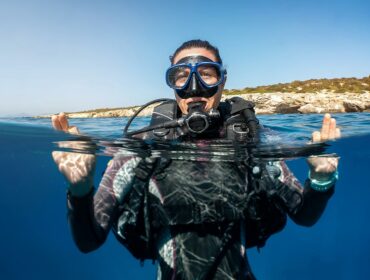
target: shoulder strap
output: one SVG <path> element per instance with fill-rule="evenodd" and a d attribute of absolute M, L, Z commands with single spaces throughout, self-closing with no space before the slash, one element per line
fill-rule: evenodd
<path fill-rule="evenodd" d="M 174 100 L 168 100 L 155 107 L 153 111 L 150 126 L 152 126 L 156 125 L 176 119 L 178 116 L 178 111 L 177 102 Z M 176 128 L 160 128 L 162 129 L 157 129 L 147 133 L 151 133 L 153 138 L 160 138 L 166 140 L 172 140 L 176 138 Z"/>
<path fill-rule="evenodd" d="M 263 247 L 267 239 L 273 234 L 283 229 L 287 220 L 287 211 L 291 212 L 301 207 L 303 200 L 301 193 L 294 189 L 282 183 L 278 178 L 280 175 L 281 171 L 277 166 L 266 163 L 256 163 L 251 160 L 250 167 L 251 172 L 248 172 L 250 185 L 248 196 L 247 210 L 246 215 L 248 220 L 255 229 L 256 234 L 247 238 L 248 247 L 258 246 L 257 248 Z"/>
<path fill-rule="evenodd" d="M 227 139 L 231 140 L 244 141 L 249 141 L 258 142 L 259 138 L 258 130 L 259 128 L 259 122 L 255 115 L 254 107 L 254 103 L 239 97 L 233 97 L 230 99 L 226 99 L 226 102 L 222 102 L 219 107 L 221 114 L 225 120 L 226 128 L 226 135 Z"/>
<path fill-rule="evenodd" d="M 133 185 L 127 197 L 119 207 L 120 209 L 120 214 L 117 221 L 113 228 L 116 237 L 131 253 L 134 257 L 142 261 L 146 259 L 150 259 L 154 260 L 156 257 L 156 251 L 154 247 L 149 209 L 149 192 L 148 187 L 150 178 L 155 171 L 158 159 L 146 158 L 142 159 L 134 171 L 135 173 Z"/>
<path fill-rule="evenodd" d="M 240 97 L 232 97 L 229 101 L 231 104 L 231 115 L 233 115 L 240 114 L 244 119 L 248 128 L 248 136 L 254 141 L 258 141 L 259 139 L 258 133 L 259 123 L 258 119 L 256 118 L 255 111 L 254 109 L 255 105 L 253 102 L 246 100 Z"/>

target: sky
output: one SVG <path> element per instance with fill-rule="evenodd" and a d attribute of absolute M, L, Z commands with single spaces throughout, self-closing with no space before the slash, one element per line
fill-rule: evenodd
<path fill-rule="evenodd" d="M 198 38 L 207 40 L 219 48 L 221 56 L 228 71 L 226 89 L 234 89 L 316 78 L 362 77 L 370 75 L 370 1 L 366 0 L 259 0 L 213 1 L 137 0 L 62 0 L 0 0 L 0 116 L 33 115 L 77 111 L 100 108 L 112 108 L 144 104 L 153 99 L 163 97 L 172 98 L 174 93 L 166 86 L 164 74 L 169 65 L 169 57 L 179 45 L 185 41 Z"/>

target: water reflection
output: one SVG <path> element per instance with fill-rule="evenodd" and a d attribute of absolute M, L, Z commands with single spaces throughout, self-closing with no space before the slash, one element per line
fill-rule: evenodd
<path fill-rule="evenodd" d="M 162 157 L 179 160 L 190 161 L 214 161 L 237 162 L 242 162 L 252 158 L 258 160 L 281 160 L 312 156 L 325 155 L 325 152 L 329 146 L 329 142 L 323 143 L 307 143 L 307 141 L 298 141 L 290 143 L 285 143 L 274 140 L 266 139 L 258 143 L 248 142 L 241 142 L 226 140 L 209 140 L 185 141 L 165 141 L 153 140 L 149 141 L 131 138 L 123 138 L 116 140 L 99 139 L 86 136 L 73 136 L 66 141 L 59 141 L 55 142 L 56 147 L 61 151 L 78 153 L 88 153 L 97 155 L 114 157 L 115 154 L 125 155 L 129 156 L 133 155 L 141 157 Z M 331 153 L 330 156 L 335 156 Z"/>
<path fill-rule="evenodd" d="M 155 267 L 147 264 L 142 269 L 138 262 L 112 238 L 108 239 L 103 248 L 91 254 L 80 254 L 72 241 L 66 220 L 65 197 L 66 184 L 52 160 L 50 153 L 54 150 L 70 151 L 71 147 L 59 148 L 56 143 L 61 142 L 82 141 L 76 137 L 52 130 L 48 119 L 42 126 L 19 125 L 0 123 L 0 169 L 1 175 L 0 222 L 3 226 L 0 232 L 1 247 L 0 258 L 3 279 L 66 279 L 87 278 L 91 279 L 120 278 L 124 272 L 126 279 L 155 279 Z M 259 279 L 366 279 L 370 273 L 370 226 L 366 223 L 370 209 L 369 199 L 370 195 L 369 181 L 370 135 L 363 135 L 370 131 L 369 114 L 350 114 L 338 116 L 338 123 L 342 126 L 345 138 L 326 144 L 323 153 L 329 154 L 335 152 L 342 157 L 339 167 L 340 176 L 335 193 L 319 223 L 311 228 L 303 228 L 289 223 L 284 231 L 272 237 L 260 253 L 253 249 L 249 253 L 252 266 Z M 94 144 L 82 144 L 88 147 L 87 152 L 98 155 L 95 185 L 98 185 L 109 158 L 119 149 L 130 152 L 152 148 L 151 144 L 138 142 L 130 143 L 123 139 L 117 140 L 121 133 L 122 120 L 118 119 L 106 120 L 73 120 L 86 134 L 99 136 L 83 140 Z M 268 155 L 272 148 L 281 153 L 273 156 L 280 157 L 299 156 L 300 149 L 307 146 L 307 137 L 314 128 L 303 127 L 299 132 L 297 116 L 265 116 L 277 123 L 268 123 L 272 128 L 275 124 L 278 131 L 272 139 L 280 144 L 274 147 L 273 141 L 268 148 L 260 147 L 260 154 Z M 307 166 L 303 157 L 288 163 L 296 176 L 302 181 L 307 177 Z M 295 135 L 303 138 L 299 141 L 297 153 L 286 154 L 290 146 L 288 139 L 295 140 Z M 299 116 L 299 123 L 315 123 L 315 116 Z M 214 143 L 213 152 L 224 153 L 229 147 Z M 109 126 L 109 132 L 103 131 L 96 133 L 84 128 Z M 285 127 L 287 136 L 281 135 L 278 127 Z M 294 135 L 289 132 L 289 127 L 293 127 Z M 86 153 L 83 148 L 76 151 Z M 185 147 L 192 153 L 192 147 Z"/>

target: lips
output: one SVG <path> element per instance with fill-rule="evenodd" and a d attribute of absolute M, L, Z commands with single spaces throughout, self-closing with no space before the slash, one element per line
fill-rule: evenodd
<path fill-rule="evenodd" d="M 186 99 L 185 103 L 188 105 L 189 103 L 198 102 L 202 102 L 207 103 L 208 99 L 203 97 L 194 97 Z"/>
<path fill-rule="evenodd" d="M 207 111 L 207 104 L 209 100 L 207 98 L 199 97 L 192 97 L 194 98 L 189 98 L 185 100 L 185 103 L 188 108 L 187 111 L 189 111 L 189 107 L 190 107 L 192 103 L 202 103 L 202 109 L 203 111 Z"/>

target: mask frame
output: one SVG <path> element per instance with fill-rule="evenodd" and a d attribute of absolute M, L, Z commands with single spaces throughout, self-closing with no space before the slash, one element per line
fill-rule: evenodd
<path fill-rule="evenodd" d="M 175 90 L 178 95 L 182 98 L 187 98 L 196 96 L 208 98 L 216 94 L 218 90 L 217 88 L 220 84 L 224 83 L 226 76 L 226 70 L 221 63 L 215 62 L 206 57 L 200 56 L 189 56 L 191 57 L 186 57 L 180 60 L 178 64 L 175 64 L 168 68 L 166 72 L 166 81 L 167 85 Z M 199 66 L 200 67 L 208 66 L 206 65 L 217 68 L 220 76 L 219 79 L 215 84 L 209 85 L 202 79 L 201 75 L 198 70 Z M 188 68 L 190 71 L 187 78 L 186 82 L 182 86 L 178 86 L 174 85 L 174 83 L 170 81 L 170 75 L 172 71 L 176 68 L 180 68 L 181 67 Z M 189 89 L 195 84 L 199 92 L 194 94 L 195 90 Z"/>

